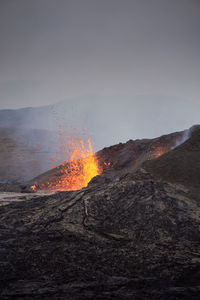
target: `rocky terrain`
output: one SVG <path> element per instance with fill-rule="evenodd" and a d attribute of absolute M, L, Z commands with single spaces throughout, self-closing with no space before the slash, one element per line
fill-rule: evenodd
<path fill-rule="evenodd" d="M 78 191 L 60 192 L 50 195 L 35 195 L 33 199 L 13 203 L 0 207 L 0 281 L 1 299 L 199 299 L 200 287 L 200 168 L 199 160 L 200 154 L 200 129 L 198 125 L 191 130 L 189 139 L 182 144 L 175 148 L 184 138 L 184 133 L 177 133 L 151 140 L 132 141 L 105 149 L 98 153 L 100 160 L 111 162 L 111 167 L 101 175 L 93 179 L 87 187 Z M 46 174 L 37 179 L 43 181 Z"/>

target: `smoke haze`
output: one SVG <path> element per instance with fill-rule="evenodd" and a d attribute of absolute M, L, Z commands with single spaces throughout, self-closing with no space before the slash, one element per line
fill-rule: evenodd
<path fill-rule="evenodd" d="M 66 131 L 71 135 L 74 127 L 80 135 L 84 135 L 90 137 L 95 145 L 95 149 L 98 150 L 104 147 L 121 142 L 125 142 L 130 139 L 145 138 L 153 138 L 165 134 L 186 129 L 199 122 L 200 102 L 196 101 L 184 102 L 179 98 L 163 96 L 152 96 L 124 97 L 120 96 L 116 97 L 104 97 L 92 96 L 75 98 L 60 102 L 53 105 L 35 108 L 25 108 L 17 110 L 4 110 L 0 111 L 0 126 L 15 128 L 16 132 L 25 129 L 43 129 L 55 132 L 58 132 L 60 125 L 62 132 Z"/>
<path fill-rule="evenodd" d="M 10 0 L 0 0 L 0 108 L 16 108 L 30 106 L 39 106 L 57 103 L 63 99 L 76 98 L 80 96 L 92 94 L 105 97 L 124 95 L 134 97 L 138 95 L 148 95 L 152 99 L 153 95 L 164 95 L 166 100 L 177 96 L 182 102 L 199 101 L 200 57 L 200 2 L 195 0 L 100 0 Z M 151 106 L 152 113 L 156 108 Z"/>

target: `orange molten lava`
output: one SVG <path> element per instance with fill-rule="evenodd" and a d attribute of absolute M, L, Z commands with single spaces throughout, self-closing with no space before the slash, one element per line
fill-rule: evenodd
<path fill-rule="evenodd" d="M 67 168 L 62 169 L 63 175 L 59 181 L 56 185 L 56 188 L 60 189 L 69 190 L 78 190 L 82 188 L 87 186 L 91 179 L 101 173 L 98 165 L 98 161 L 96 157 L 93 153 L 93 151 L 90 139 L 88 139 L 88 150 L 85 146 L 83 141 L 81 140 L 78 141 L 78 144 L 76 144 L 76 148 L 73 152 L 71 156 L 70 162 L 68 163 Z M 63 167 L 65 166 L 63 163 Z"/>
<path fill-rule="evenodd" d="M 102 173 L 101 169 L 100 169 L 98 164 L 98 160 L 96 156 L 93 152 L 93 150 L 90 139 L 88 139 L 88 147 L 85 146 L 83 140 L 79 139 L 73 144 L 74 149 L 72 152 L 71 157 L 68 163 L 64 160 L 62 165 L 57 167 L 58 177 L 53 179 L 45 184 L 37 185 L 37 188 L 41 189 L 56 190 L 61 190 L 65 191 L 78 190 L 88 185 L 92 178 Z M 35 192 L 36 188 L 35 185 L 31 187 Z M 50 166 L 55 167 L 55 164 Z M 52 161 L 54 160 L 52 157 Z"/>
<path fill-rule="evenodd" d="M 70 122 L 64 117 L 62 117 L 62 121 L 55 110 L 53 112 L 58 128 L 56 139 L 56 151 L 55 156 L 51 157 L 51 162 L 50 167 L 55 169 L 51 172 L 47 173 L 40 177 L 39 181 L 35 181 L 31 187 L 32 191 L 40 190 L 45 191 L 55 191 L 59 190 L 64 191 L 78 190 L 88 185 L 92 178 L 102 173 L 105 168 L 110 166 L 110 164 L 100 167 L 99 166 L 98 157 L 94 154 L 90 139 L 85 139 L 88 135 L 87 130 L 83 128 L 78 132 Z"/>

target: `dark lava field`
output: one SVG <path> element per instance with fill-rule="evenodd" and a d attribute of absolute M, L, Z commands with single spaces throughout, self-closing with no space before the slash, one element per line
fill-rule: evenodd
<path fill-rule="evenodd" d="M 117 299 L 156 299 L 199 299 L 200 289 L 200 129 L 198 125 L 191 129 L 189 138 L 183 143 L 184 132 L 174 133 L 157 138 L 132 141 L 102 149 L 97 154 L 100 163 L 109 162 L 110 166 L 100 175 L 92 179 L 88 186 L 78 191 L 57 192 L 49 195 L 35 194 L 27 200 L 15 201 L 0 207 L 0 299 Z M 22 191 L 29 191 L 30 186 L 36 180 L 41 183 L 48 177 L 56 179 L 59 175 L 55 169 L 21 185 L 1 185 L 1 191 L 17 191 L 23 195 Z"/>

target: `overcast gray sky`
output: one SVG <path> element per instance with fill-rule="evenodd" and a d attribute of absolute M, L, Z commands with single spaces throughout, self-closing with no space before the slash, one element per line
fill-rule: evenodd
<path fill-rule="evenodd" d="M 16 108 L 26 106 L 39 106 L 57 102 L 64 99 L 94 94 L 108 97 L 112 95 L 127 95 L 131 96 L 142 95 L 162 95 L 172 97 L 178 97 L 184 101 L 199 102 L 200 82 L 200 0 L 195 0 L 0 0 L 0 108 Z"/>

